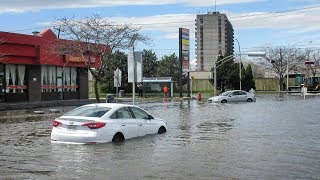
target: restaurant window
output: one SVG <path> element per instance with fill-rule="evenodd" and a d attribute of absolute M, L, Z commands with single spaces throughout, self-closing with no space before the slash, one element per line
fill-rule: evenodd
<path fill-rule="evenodd" d="M 25 84 L 25 65 L 21 65 L 7 64 L 5 68 L 6 69 L 5 73 L 6 83 L 6 93 L 23 93 L 27 91 L 27 87 Z"/>
<path fill-rule="evenodd" d="M 63 79 L 64 91 L 77 91 L 78 87 L 77 82 L 77 68 L 75 67 L 64 67 L 63 72 Z"/>
<path fill-rule="evenodd" d="M 41 66 L 41 88 L 42 92 L 56 92 L 57 86 L 57 70 L 55 66 Z"/>
<path fill-rule="evenodd" d="M 42 92 L 62 92 L 62 88 L 64 92 L 65 91 L 77 91 L 78 87 L 77 82 L 77 68 L 75 67 L 65 67 L 45 66 L 41 66 L 41 84 Z"/>

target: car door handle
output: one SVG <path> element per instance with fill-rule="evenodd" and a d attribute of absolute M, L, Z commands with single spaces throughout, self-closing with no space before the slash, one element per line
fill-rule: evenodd
<path fill-rule="evenodd" d="M 123 123 L 122 122 L 121 126 L 125 126 L 127 124 Z"/>
<path fill-rule="evenodd" d="M 139 126 L 142 126 L 144 124 L 142 123 L 138 123 Z"/>

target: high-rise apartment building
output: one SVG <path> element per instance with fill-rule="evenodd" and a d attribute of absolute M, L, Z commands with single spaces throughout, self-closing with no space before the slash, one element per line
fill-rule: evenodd
<path fill-rule="evenodd" d="M 195 34 L 196 40 L 196 49 L 197 67 L 197 71 L 210 71 L 213 66 L 215 61 L 219 55 L 229 55 L 233 54 L 233 40 L 234 36 L 233 29 L 232 25 L 225 14 L 221 14 L 218 12 L 209 12 L 206 14 L 197 15 L 196 20 L 196 30 Z"/>

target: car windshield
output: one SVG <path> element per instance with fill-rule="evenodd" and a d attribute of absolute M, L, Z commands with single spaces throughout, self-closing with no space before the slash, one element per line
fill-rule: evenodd
<path fill-rule="evenodd" d="M 96 106 L 81 106 L 83 107 L 79 107 L 65 114 L 64 116 L 77 116 L 94 117 L 101 117 L 112 108 Z"/>
<path fill-rule="evenodd" d="M 227 91 L 222 93 L 218 96 L 228 96 L 231 92 L 230 91 Z"/>

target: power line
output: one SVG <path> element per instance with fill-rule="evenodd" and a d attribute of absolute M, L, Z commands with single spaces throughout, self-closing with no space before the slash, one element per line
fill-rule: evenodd
<path fill-rule="evenodd" d="M 235 22 L 239 21 L 243 21 L 259 19 L 267 18 L 271 18 L 283 16 L 288 15 L 287 11 L 288 12 L 293 12 L 289 14 L 295 14 L 299 13 L 299 14 L 303 13 L 307 13 L 319 11 L 320 10 L 314 10 L 310 11 L 311 10 L 309 9 L 320 8 L 320 6 L 310 6 L 312 7 L 299 8 L 280 11 L 270 12 L 263 13 L 257 14 L 248 15 L 236 16 L 232 16 L 228 17 L 231 19 L 234 18 L 233 22 L 234 20 Z M 154 25 L 165 25 L 160 27 L 177 27 L 169 24 L 193 23 L 196 21 L 192 20 L 194 21 L 180 21 L 161 23 L 149 23 L 133 24 L 131 25 L 138 26 L 144 26 L 144 28 L 154 28 L 157 26 L 151 26 Z M 39 26 L 35 28 L 28 28 L 24 29 L 14 30 L 14 32 L 24 31 L 37 29 L 48 28 L 48 27 L 52 28 L 52 26 Z M 266 16 L 264 15 L 273 15 L 271 16 Z M 279 14 L 277 15 L 275 17 L 275 14 Z M 259 17 L 261 16 L 265 16 L 265 17 Z M 305 11 L 308 10 L 310 10 L 309 11 Z M 287 14 L 282 14 L 285 13 Z M 254 18 L 249 18 L 252 17 Z"/>

